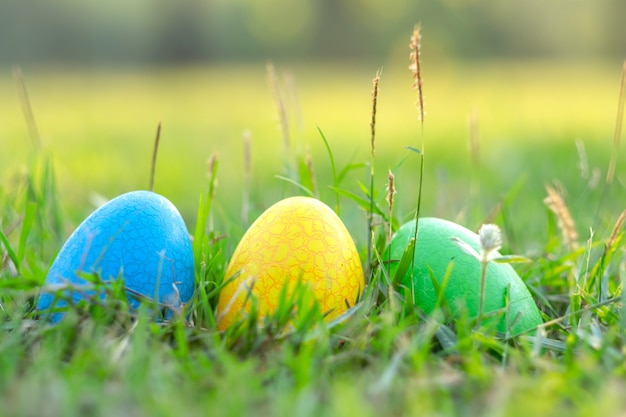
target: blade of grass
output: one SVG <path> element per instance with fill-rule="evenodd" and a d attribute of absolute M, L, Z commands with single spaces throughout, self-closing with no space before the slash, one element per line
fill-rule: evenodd
<path fill-rule="evenodd" d="M 416 242 L 414 238 L 411 238 L 405 248 L 397 268 L 392 279 L 391 285 L 395 289 L 397 289 L 410 267 L 412 268 L 413 264 L 415 247 Z"/>
<path fill-rule="evenodd" d="M 370 199 L 361 197 L 357 195 L 350 191 L 344 189 L 331 187 L 334 191 L 340 195 L 349 199 L 355 202 L 363 209 L 367 211 L 370 205 Z M 373 207 L 374 213 L 380 215 L 386 220 L 388 216 L 384 212 L 376 203 Z"/>
<path fill-rule="evenodd" d="M 17 255 L 18 259 L 22 260 L 24 259 L 27 242 L 34 223 L 36 219 L 37 215 L 37 204 L 30 200 L 27 204 L 19 240 L 18 252 Z"/>
<path fill-rule="evenodd" d="M 9 257 L 15 266 L 18 271 L 20 270 L 20 264 L 21 264 L 19 260 L 20 259 L 13 249 L 12 248 L 8 239 L 1 227 L 0 229 L 0 240 L 4 246 L 7 253 Z"/>
<path fill-rule="evenodd" d="M 275 175 L 275 178 L 282 180 L 293 185 L 300 190 L 307 194 L 308 196 L 313 197 L 315 196 L 314 192 L 302 184 L 295 180 L 281 175 Z"/>

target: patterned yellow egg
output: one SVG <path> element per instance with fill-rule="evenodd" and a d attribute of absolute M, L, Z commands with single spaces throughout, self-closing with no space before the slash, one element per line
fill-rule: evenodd
<path fill-rule="evenodd" d="M 306 197 L 291 197 L 278 202 L 264 212 L 249 228 L 236 248 L 225 275 L 225 278 L 236 277 L 222 289 L 217 308 L 218 326 L 220 330 L 226 329 L 250 308 L 250 301 L 246 302 L 248 289 L 252 287 L 252 297 L 256 298 L 260 317 L 272 312 L 277 308 L 281 291 L 286 283 L 292 284 L 300 280 L 312 289 L 315 297 L 327 319 L 335 318 L 354 304 L 364 288 L 364 276 L 357 250 L 351 236 L 338 216 L 326 205 L 317 199 Z"/>

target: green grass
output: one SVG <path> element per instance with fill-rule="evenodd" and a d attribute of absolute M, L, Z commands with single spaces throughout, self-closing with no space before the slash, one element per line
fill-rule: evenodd
<path fill-rule="evenodd" d="M 425 316 L 390 286 L 381 268 L 374 268 L 361 302 L 348 320 L 324 324 L 318 312 L 292 318 L 292 307 L 306 304 L 305 295 L 284 301 L 279 311 L 259 328 L 254 317 L 221 334 L 216 330 L 214 310 L 228 260 L 247 226 L 241 219 L 241 191 L 244 181 L 242 131 L 249 128 L 252 136 L 251 220 L 280 198 L 303 192 L 278 174 L 310 187 L 307 171 L 287 171 L 288 161 L 302 161 L 309 144 L 322 200 L 338 209 L 355 239 L 363 262 L 367 257 L 367 231 L 370 87 L 375 68 L 328 66 L 294 68 L 300 107 L 287 100 L 295 155 L 281 151 L 281 136 L 263 66 L 107 73 L 52 71 L 24 74 L 44 147 L 31 143 L 11 78 L 0 79 L 0 144 L 0 239 L 3 250 L 0 274 L 0 396 L 1 415 L 296 415 L 300 416 L 461 415 L 613 415 L 625 409 L 626 317 L 621 299 L 625 265 L 621 230 L 611 247 L 604 246 L 622 209 L 626 169 L 618 162 L 615 182 L 609 188 L 603 183 L 611 149 L 620 67 L 497 63 L 492 65 L 457 67 L 445 62 L 424 67 L 426 111 L 422 214 L 446 217 L 474 229 L 500 204 L 493 220 L 504 230 L 505 252 L 525 255 L 533 261 L 516 267 L 550 323 L 534 337 L 527 335 L 508 340 L 475 330 L 472 320 L 447 321 Z M 147 188 L 153 135 L 160 120 L 163 124 L 155 190 L 171 199 L 181 210 L 195 241 L 197 291 L 187 309 L 193 324 L 179 316 L 170 323 L 152 323 L 143 313 L 118 308 L 125 298 L 116 288 L 105 302 L 76 306 L 57 327 L 39 320 L 32 308 L 51 261 L 71 230 L 93 209 L 88 196 L 93 192 L 109 197 L 138 188 Z M 388 168 L 394 171 L 398 193 L 394 217 L 399 224 L 413 217 L 418 192 L 419 156 L 402 147 L 419 147 L 420 134 L 406 65 L 393 62 L 383 70 L 378 103 L 374 195 L 383 213 Z M 554 214 L 544 205 L 545 183 L 562 186 L 580 237 L 578 250 L 565 246 Z M 481 163 L 472 166 L 468 149 L 467 114 L 478 108 L 481 143 Z M 578 170 L 577 138 L 585 145 L 589 176 Z M 375 230 L 376 252 L 382 253 L 387 233 L 380 225 Z M 218 163 L 209 177 L 206 160 L 218 151 Z M 278 332 L 287 322 L 294 325 L 290 332 Z M 589 181 L 596 169 L 600 182 Z M 334 189 L 343 190 L 338 201 Z"/>

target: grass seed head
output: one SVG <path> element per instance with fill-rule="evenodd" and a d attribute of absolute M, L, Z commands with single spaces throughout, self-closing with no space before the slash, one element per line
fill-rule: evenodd
<path fill-rule="evenodd" d="M 375 149 L 375 134 L 376 120 L 377 104 L 381 72 L 382 71 L 378 70 L 375 75 L 372 82 L 373 83 L 371 103 L 372 104 L 371 111 L 370 127 L 371 133 L 371 150 L 372 158 L 374 157 Z"/>
<path fill-rule="evenodd" d="M 544 202 L 549 209 L 556 215 L 557 220 L 557 224 L 562 234 L 564 245 L 574 251 L 578 246 L 578 234 L 576 230 L 575 223 L 563 198 L 556 189 L 550 186 L 546 185 L 546 190 L 548 195 L 544 200 Z"/>
<path fill-rule="evenodd" d="M 483 252 L 488 253 L 499 250 L 501 247 L 502 241 L 501 236 L 501 232 L 498 226 L 494 224 L 483 224 L 479 230 L 479 237 L 481 248 Z"/>
<path fill-rule="evenodd" d="M 606 243 L 606 251 L 610 250 L 614 245 L 617 240 L 619 232 L 620 232 L 623 226 L 626 221 L 626 210 L 622 211 L 615 224 L 613 228 L 609 238 Z"/>
<path fill-rule="evenodd" d="M 409 68 L 413 76 L 413 83 L 412 88 L 417 91 L 418 98 L 416 104 L 419 119 L 422 123 L 424 119 L 424 104 L 422 87 L 423 81 L 421 73 L 420 52 L 421 54 L 421 25 L 417 24 L 414 28 L 410 40 L 409 49 L 410 47 L 410 53 L 409 57 L 410 61 Z"/>
<path fill-rule="evenodd" d="M 395 179 L 394 175 L 390 169 L 388 173 L 387 194 L 387 201 L 390 213 L 392 211 L 394 203 L 394 197 L 397 191 L 396 192 L 395 183 Z"/>
<path fill-rule="evenodd" d="M 211 155 L 211 156 L 207 161 L 208 170 L 207 175 L 210 179 L 213 175 L 216 162 L 217 164 L 218 157 L 218 153 L 216 152 Z"/>

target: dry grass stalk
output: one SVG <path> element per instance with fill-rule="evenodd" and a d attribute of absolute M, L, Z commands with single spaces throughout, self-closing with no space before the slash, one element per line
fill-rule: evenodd
<path fill-rule="evenodd" d="M 285 88 L 285 93 L 288 99 L 287 101 L 289 105 L 290 112 L 292 117 L 293 124 L 297 129 L 301 131 L 304 127 L 304 123 L 300 106 L 299 102 L 300 103 L 296 81 L 296 77 L 292 71 L 287 71 L 283 73 L 283 77 Z"/>
<path fill-rule="evenodd" d="M 395 186 L 395 179 L 394 175 L 391 170 L 389 170 L 388 175 L 388 183 L 386 188 L 387 190 L 387 196 L 386 198 L 390 212 L 391 213 L 393 209 L 394 203 L 394 197 L 397 192 Z"/>
<path fill-rule="evenodd" d="M 581 178 L 586 180 L 589 179 L 589 167 L 588 158 L 585 147 L 584 142 L 580 139 L 576 139 L 575 143 L 578 155 L 578 166 Z"/>
<path fill-rule="evenodd" d="M 373 84 L 371 96 L 371 104 L 370 131 L 371 135 L 370 140 L 371 148 L 370 161 L 369 192 L 370 204 L 368 214 L 367 252 L 367 261 L 368 269 L 372 262 L 372 239 L 373 221 L 374 199 L 374 179 L 375 143 L 376 121 L 377 104 L 381 71 L 378 69 L 372 81 Z"/>
<path fill-rule="evenodd" d="M 281 132 L 283 139 L 283 145 L 286 153 L 289 157 L 291 147 L 289 131 L 289 126 L 285 104 L 280 91 L 278 79 L 275 68 L 272 62 L 267 62 L 266 69 L 269 83 L 274 99 L 277 110 Z"/>
<path fill-rule="evenodd" d="M 421 25 L 417 23 L 412 33 L 409 46 L 411 51 L 410 54 L 410 63 L 409 68 L 413 75 L 413 83 L 412 88 L 417 91 L 418 99 L 416 103 L 420 122 L 424 122 L 424 103 L 422 87 L 423 81 L 421 74 L 420 52 L 421 32 Z"/>
<path fill-rule="evenodd" d="M 626 59 L 623 64 L 621 82 L 618 103 L 617 116 L 614 137 L 613 150 L 607 172 L 606 183 L 610 184 L 613 182 L 617 159 L 618 151 L 620 143 L 626 96 Z"/>
<path fill-rule="evenodd" d="M 619 232 L 620 232 L 623 226 L 626 221 L 626 210 L 622 211 L 615 224 L 610 235 L 610 236 L 605 245 L 605 250 L 608 251 L 613 247 L 617 240 Z"/>
<path fill-rule="evenodd" d="M 546 185 L 546 190 L 548 195 L 544 200 L 544 202 L 549 209 L 556 215 L 557 223 L 563 237 L 563 241 L 564 245 L 572 250 L 578 249 L 578 234 L 576 230 L 574 221 L 567 206 L 562 196 L 557 192 L 555 188 Z"/>

